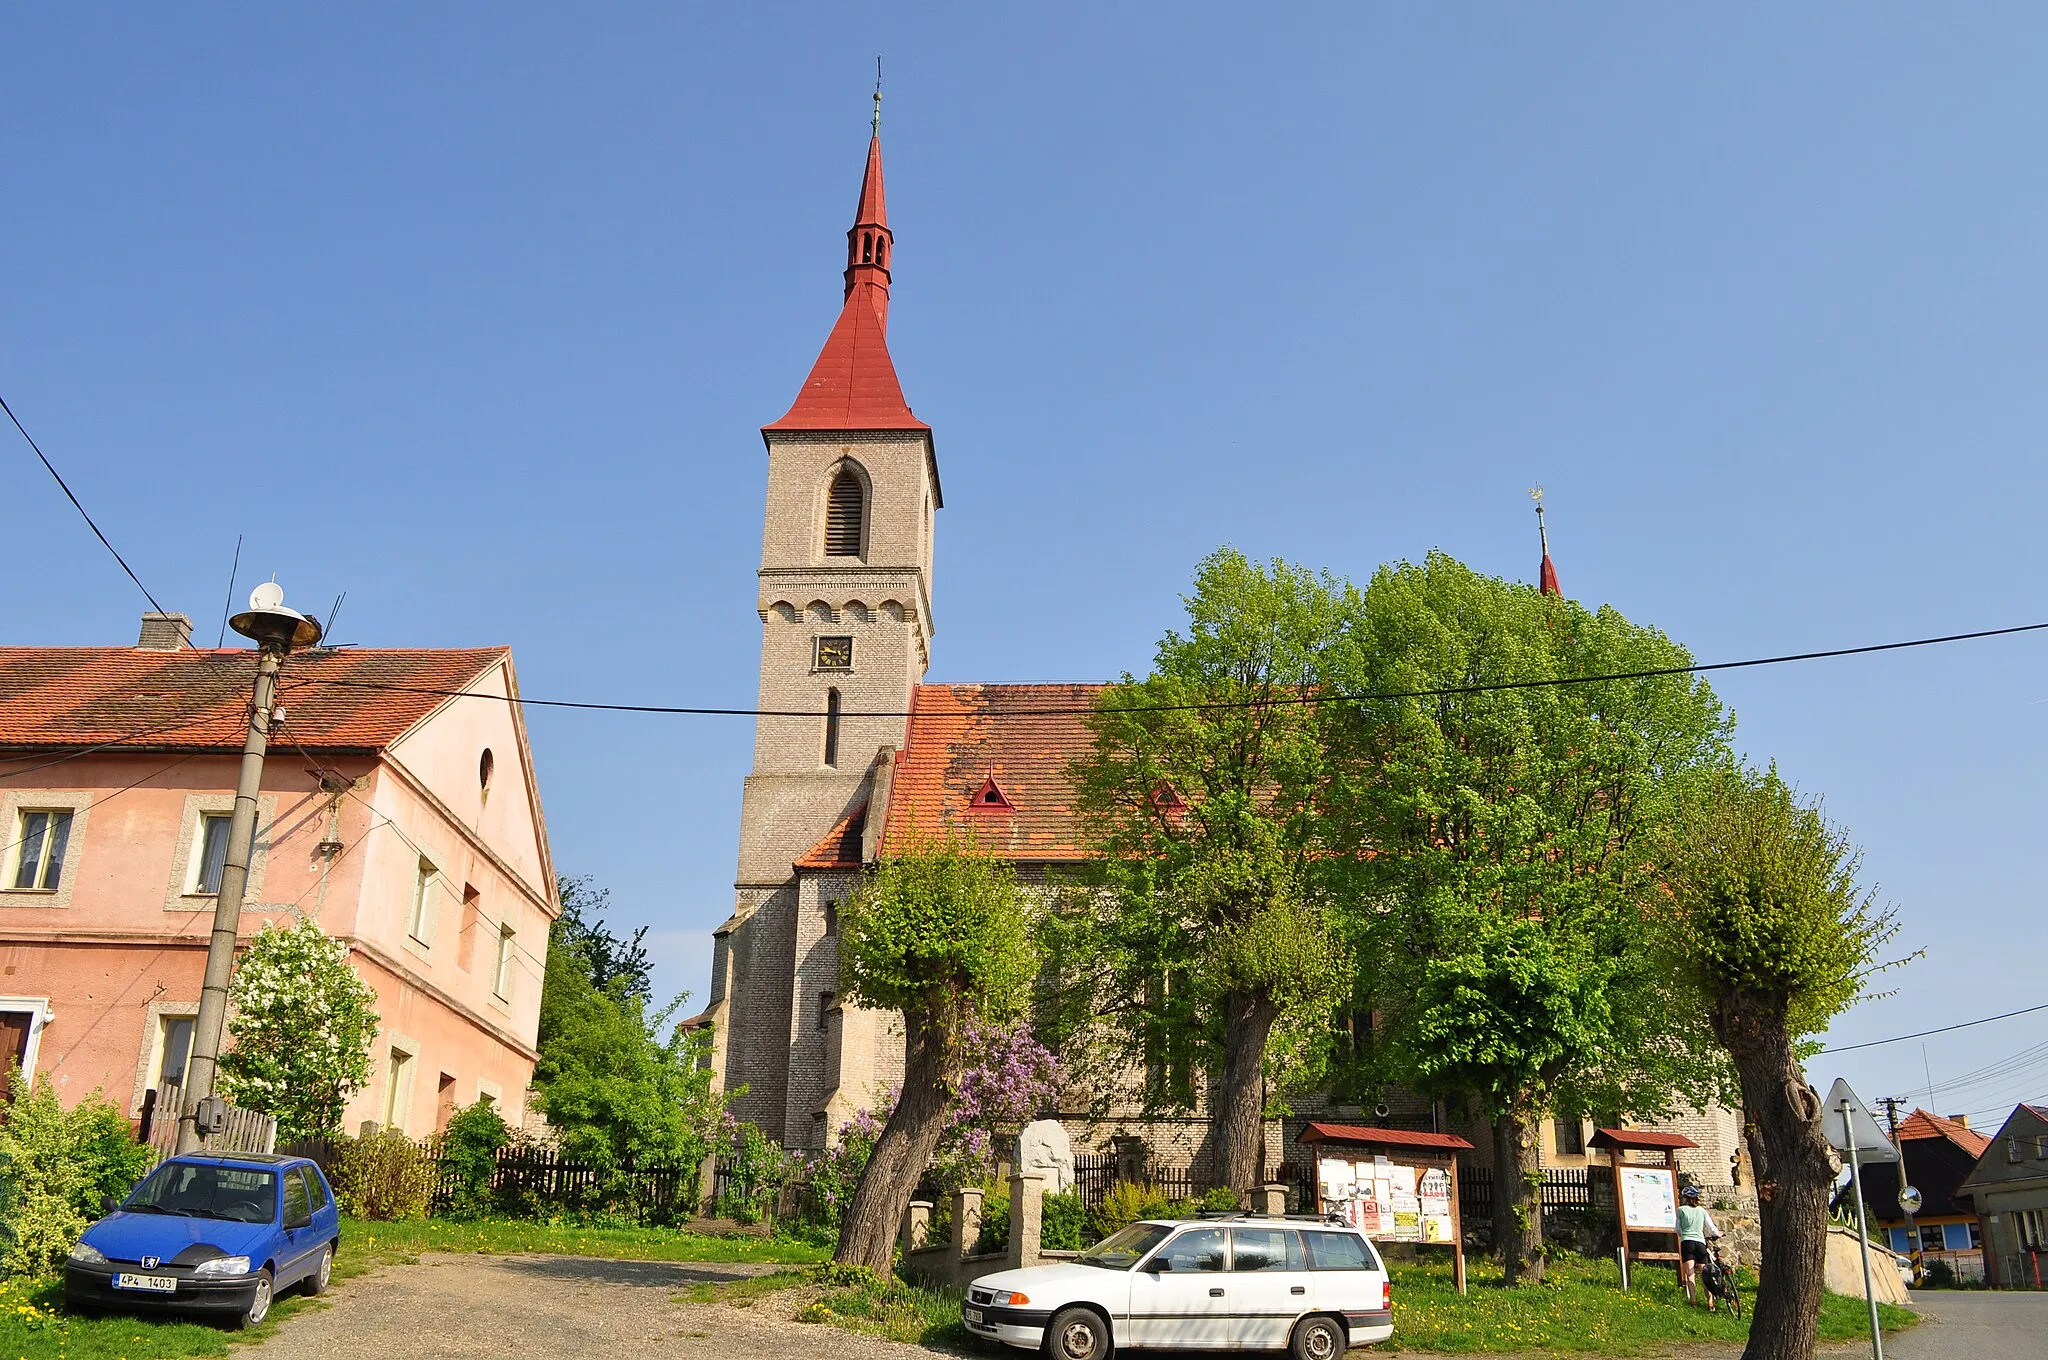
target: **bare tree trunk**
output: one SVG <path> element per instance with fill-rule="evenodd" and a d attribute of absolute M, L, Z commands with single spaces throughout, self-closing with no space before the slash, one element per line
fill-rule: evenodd
<path fill-rule="evenodd" d="M 1223 1184 L 1247 1197 L 1256 1185 L 1263 1139 L 1264 1096 L 1262 1066 L 1268 1038 L 1279 1012 L 1276 1004 L 1265 996 L 1232 992 L 1224 994 L 1225 1046 L 1222 1075 L 1213 1096 L 1212 1120 L 1216 1133 L 1216 1162 Z"/>
<path fill-rule="evenodd" d="M 1744 1360 L 1810 1360 L 1816 1346 L 1818 1314 L 1824 1292 L 1827 1207 L 1836 1174 L 1821 1128 L 1822 1101 L 1805 1080 L 1785 1024 L 1786 1007 L 1781 999 L 1741 994 L 1723 999 L 1714 1010 L 1714 1025 L 1738 1072 L 1746 1110 L 1745 1133 L 1756 1173 L 1762 1240 L 1758 1285 Z"/>
<path fill-rule="evenodd" d="M 1526 1107 L 1518 1103 L 1493 1121 L 1494 1163 L 1494 1243 L 1503 1263 L 1505 1284 L 1542 1283 L 1546 1267 L 1542 1236 L 1540 1147 L 1534 1120 Z"/>
<path fill-rule="evenodd" d="M 834 1259 L 838 1263 L 870 1266 L 886 1277 L 890 1274 L 901 1220 L 941 1135 L 948 1097 L 944 1036 L 929 1018 L 906 1016 L 906 1056 L 902 1093 L 876 1144 L 845 1215 Z"/>

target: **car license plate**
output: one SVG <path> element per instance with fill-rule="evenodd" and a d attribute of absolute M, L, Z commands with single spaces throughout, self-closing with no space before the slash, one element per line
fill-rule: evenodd
<path fill-rule="evenodd" d="M 177 1285 L 177 1277 L 124 1273 L 117 1273 L 114 1282 L 116 1288 L 165 1293 L 175 1292 Z"/>
<path fill-rule="evenodd" d="M 980 1325 L 984 1323 L 984 1315 L 981 1309 L 966 1306 L 963 1310 L 966 1321 L 971 1324 Z"/>

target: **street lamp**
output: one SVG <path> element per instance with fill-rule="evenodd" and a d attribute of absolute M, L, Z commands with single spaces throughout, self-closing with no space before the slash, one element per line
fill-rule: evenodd
<path fill-rule="evenodd" d="M 261 584 L 251 593 L 248 611 L 234 615 L 229 621 L 234 630 L 256 643 L 260 653 L 224 863 L 219 884 L 199 1010 L 185 1076 L 184 1100 L 178 1116 L 176 1152 L 196 1151 L 207 1133 L 217 1132 L 224 1110 L 213 1094 L 236 943 L 252 851 L 262 771 L 275 701 L 276 682 L 283 658 L 294 649 L 314 646 L 322 636 L 321 624 L 283 605 L 284 590 L 273 581 Z"/>

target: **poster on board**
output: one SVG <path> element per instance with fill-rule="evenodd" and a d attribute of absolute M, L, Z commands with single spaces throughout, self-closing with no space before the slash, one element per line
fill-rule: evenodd
<path fill-rule="evenodd" d="M 1456 1237 L 1449 1169 L 1401 1165 L 1382 1155 L 1367 1162 L 1324 1158 L 1318 1164 L 1318 1183 L 1324 1211 L 1338 1213 L 1345 1222 L 1380 1241 L 1452 1245 Z"/>
<path fill-rule="evenodd" d="M 1418 1187 L 1421 1221 L 1421 1240 L 1426 1243 L 1449 1244 L 1453 1241 L 1453 1222 L 1451 1208 L 1451 1181 L 1448 1171 L 1440 1167 L 1431 1167 L 1423 1172 Z"/>
<path fill-rule="evenodd" d="M 1632 1231 L 1676 1232 L 1676 1211 L 1675 1178 L 1669 1168 L 1625 1166 L 1620 1169 L 1623 1224 Z"/>

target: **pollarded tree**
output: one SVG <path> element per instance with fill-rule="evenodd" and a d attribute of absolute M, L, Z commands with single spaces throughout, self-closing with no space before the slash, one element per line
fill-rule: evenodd
<path fill-rule="evenodd" d="M 272 923 L 260 930 L 237 962 L 230 990 L 231 1016 L 227 1028 L 233 1044 L 220 1060 L 220 1093 L 232 1103 L 276 1117 L 280 1143 L 337 1133 L 348 1098 L 369 1081 L 369 1054 L 379 1028 L 375 991 L 348 965 L 348 944 L 325 934 L 313 920 L 303 919 L 288 924 Z"/>
<path fill-rule="evenodd" d="M 947 1127 L 947 1116 L 972 1056 L 965 1041 L 972 1025 L 1005 1023 L 1023 1013 L 1036 967 L 1030 924 L 1031 903 L 1008 863 L 988 856 L 967 840 L 951 834 L 927 839 L 882 860 L 840 908 L 840 981 L 845 996 L 863 1006 L 901 1012 L 906 1035 L 902 1091 L 875 1145 L 841 1227 L 835 1260 L 889 1272 L 899 1223 L 915 1187 Z"/>
<path fill-rule="evenodd" d="M 1095 748 L 1072 768 L 1078 803 L 1095 858 L 1090 889 L 1048 920 L 1048 939 L 1061 980 L 1060 1051 L 1079 1075 L 1113 1087 L 1115 1070 L 1144 1065 L 1150 1107 L 1191 1108 L 1206 1098 L 1219 1170 L 1228 1187 L 1247 1192 L 1257 1178 L 1268 1079 L 1303 1076 L 1302 1038 L 1320 1034 L 1337 967 L 1323 892 L 1315 795 L 1324 767 L 1312 699 L 1324 654 L 1357 597 L 1339 582 L 1279 562 L 1264 570 L 1233 550 L 1220 550 L 1201 563 L 1188 604 L 1189 627 L 1160 641 L 1151 675 L 1110 687 L 1090 719 Z M 1206 1094 L 1194 1082 L 1198 1070 L 1208 1073 Z"/>
<path fill-rule="evenodd" d="M 1684 668 L 1690 656 L 1658 631 L 1475 572 L 1441 553 L 1421 563 L 1382 568 L 1366 590 L 1345 650 L 1326 665 L 1330 679 L 1351 696 L 1398 695 L 1320 706 L 1331 775 L 1324 796 L 1329 872 L 1348 880 L 1342 924 L 1359 962 L 1353 1005 L 1380 1018 L 1359 1074 L 1474 1103 L 1492 1124 L 1496 1173 L 1495 1239 L 1511 1280 L 1543 1276 L 1536 1132 L 1549 1111 L 1662 1113 L 1680 1097 L 1695 1105 L 1716 1094 L 1721 1073 L 1700 1020 L 1671 1002 L 1643 924 L 1656 899 L 1655 834 L 1670 823 L 1683 781 L 1724 757 L 1729 720 L 1707 685 L 1683 673 L 1562 686 L 1554 680 Z"/>
<path fill-rule="evenodd" d="M 1662 935 L 1670 973 L 1708 1015 L 1738 1074 L 1746 1118 L 1745 1134 L 1756 1170 L 1762 1234 L 1762 1263 L 1745 1360 L 1808 1360 L 1814 1351 L 1825 1270 L 1827 1207 L 1836 1175 L 1821 1127 L 1822 1101 L 1805 1079 L 1798 1045 L 1863 996 L 1872 976 L 1886 967 L 1879 953 L 1896 932 L 1895 916 L 1858 885 L 1859 856 L 1844 832 L 1829 823 L 1818 805 L 1802 803 L 1773 767 L 1765 772 L 1730 767 L 1703 781 L 1665 855 L 1669 894 Z"/>

